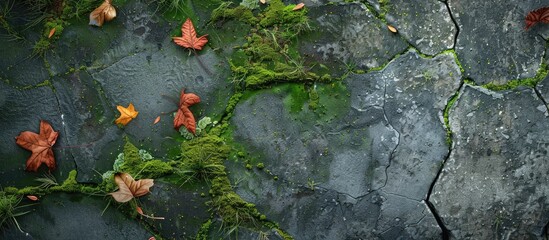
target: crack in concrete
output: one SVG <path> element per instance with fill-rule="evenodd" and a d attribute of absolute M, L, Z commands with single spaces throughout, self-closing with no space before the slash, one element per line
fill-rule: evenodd
<path fill-rule="evenodd" d="M 448 119 L 448 123 L 444 123 L 446 128 L 450 133 L 450 137 L 451 142 L 449 146 L 449 150 L 447 155 L 444 159 L 437 173 L 430 186 L 425 202 L 434 216 L 438 224 L 442 231 L 442 236 L 444 240 L 449 239 L 450 232 L 442 220 L 433 204 L 429 200 L 433 191 L 435 185 L 437 181 L 438 181 L 446 163 L 450 157 L 453 149 L 453 141 L 451 140 L 451 136 L 453 135 L 450 124 Z M 460 85 L 456 92 L 450 99 L 455 97 L 459 99 L 459 97 L 464 85 L 464 81 L 462 79 Z M 444 109 L 449 111 L 451 107 L 448 105 L 453 104 L 449 99 L 446 106 Z"/>
<path fill-rule="evenodd" d="M 533 89 L 537 96 L 543 103 L 547 111 L 547 114 L 549 114 L 549 107 L 546 100 L 544 99 L 542 95 L 537 88 L 534 87 Z"/>
<path fill-rule="evenodd" d="M 58 93 L 52 83 L 50 86 L 49 84 L 50 89 L 52 90 L 57 104 L 57 108 L 59 115 L 61 119 L 62 130 L 64 134 L 64 138 L 66 143 L 70 145 L 69 141 L 67 128 L 64 121 L 63 117 L 64 115 L 61 109 L 61 101 L 59 100 Z M 73 155 L 72 150 L 68 149 L 66 149 L 71 157 L 74 165 L 74 169 L 77 169 L 77 165 L 75 156 Z"/>
<path fill-rule="evenodd" d="M 445 5 L 452 21 L 454 24 L 456 29 L 456 33 L 454 37 L 454 43 L 452 49 L 454 49 L 455 51 L 456 48 L 458 36 L 460 32 L 460 29 L 458 24 L 453 14 L 449 5 L 449 1 L 442 1 Z M 456 54 L 457 56 L 457 53 Z"/>
<path fill-rule="evenodd" d="M 388 164 L 385 169 L 385 180 L 384 185 L 375 190 L 379 190 L 385 187 L 388 181 L 388 170 L 391 165 L 393 157 L 400 144 L 401 140 L 400 141 L 401 136 L 400 132 L 392 125 L 388 117 L 387 116 L 385 107 L 387 99 L 386 91 L 387 89 L 387 83 L 386 79 L 383 79 L 384 83 L 383 103 L 382 107 L 382 111 L 385 119 L 391 128 L 392 129 L 396 132 L 397 136 L 397 142 L 395 146 L 392 150 L 389 155 Z"/>

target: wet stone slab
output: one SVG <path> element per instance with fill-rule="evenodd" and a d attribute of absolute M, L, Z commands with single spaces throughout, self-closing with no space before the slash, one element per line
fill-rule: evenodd
<path fill-rule="evenodd" d="M 414 2 L 403 0 L 391 0 L 386 3 L 387 12 L 385 17 L 388 23 L 396 28 L 399 34 L 403 36 L 407 41 L 424 54 L 433 55 L 454 47 L 454 41 L 457 30 L 445 3 L 435 0 L 431 0 Z"/>
<path fill-rule="evenodd" d="M 311 34 L 303 36 L 302 41 L 299 45 L 300 51 L 305 57 L 306 61 L 325 64 L 331 70 L 337 73 L 359 69 L 365 70 L 382 66 L 396 55 L 404 51 L 409 46 L 402 38 L 388 31 L 384 23 L 377 19 L 363 3 L 343 3 L 341 4 L 332 4 L 315 7 L 310 7 L 308 15 L 311 20 L 311 25 L 313 29 Z"/>
<path fill-rule="evenodd" d="M 443 54 L 431 59 L 421 58 L 415 51 L 410 51 L 389 64 L 383 71 L 360 75 L 351 75 L 346 82 L 350 104 L 338 117 L 325 121 L 312 117 L 305 117 L 310 111 L 306 104 L 300 114 L 293 113 L 283 104 L 289 93 L 282 91 L 265 91 L 251 97 L 237 106 L 232 122 L 236 126 L 234 135 L 236 140 L 248 147 L 249 152 L 260 153 L 257 161 L 262 161 L 271 174 L 277 176 L 284 184 L 280 186 L 268 186 L 274 177 L 268 174 L 245 178 L 249 186 L 236 191 L 245 199 L 254 203 L 270 217 L 274 216 L 276 222 L 286 222 L 291 234 L 308 238 L 307 227 L 292 228 L 292 221 L 314 221 L 330 201 L 335 212 L 342 210 L 337 205 L 349 202 L 352 209 L 347 212 L 351 215 L 340 214 L 341 218 L 331 217 L 336 213 L 328 214 L 322 223 L 311 223 L 321 240 L 333 237 L 351 237 L 356 230 L 348 231 L 346 224 L 333 226 L 343 219 L 359 224 L 368 221 L 353 215 L 354 205 L 363 200 L 376 196 L 374 222 L 355 237 L 373 230 L 373 236 L 389 239 L 402 234 L 416 239 L 422 237 L 435 238 L 440 237 L 441 230 L 423 202 L 443 160 L 448 153 L 445 130 L 441 118 L 445 103 L 459 87 L 460 71 L 451 54 Z M 304 200 L 299 189 L 310 185 L 312 181 L 332 195 L 324 198 L 315 191 L 304 195 L 311 195 Z M 288 209 L 307 209 L 312 212 L 297 212 L 293 215 L 287 215 Z M 334 100 L 343 104 L 344 99 Z"/>
<path fill-rule="evenodd" d="M 524 19 L 528 12 L 548 4 L 540 0 L 517 1 L 499 2 L 500 1 L 449 0 L 448 3 L 451 11 L 460 29 L 456 44 L 456 53 L 465 71 L 465 77 L 470 78 L 478 84 L 483 84 L 491 82 L 503 84 L 510 80 L 531 77 L 535 76 L 540 66 L 545 50 L 545 40 L 536 33 L 539 25 L 528 31 L 523 30 L 525 26 Z"/>
<path fill-rule="evenodd" d="M 57 163 L 57 169 L 54 173 L 58 179 L 65 179 L 69 171 L 74 169 L 74 161 L 68 149 L 59 147 L 68 146 L 69 142 L 65 131 L 57 99 L 53 90 L 47 86 L 23 90 L 19 90 L 0 81 L 0 144 L 2 147 L 0 149 L 0 183 L 2 187 L 11 186 L 18 186 L 39 185 L 34 179 L 41 176 L 42 172 L 46 169 L 45 165 L 40 168 L 39 173 L 24 172 L 26 160 L 31 156 L 31 152 L 19 147 L 16 143 L 15 137 L 24 131 L 28 131 L 39 133 L 40 120 L 44 120 L 50 123 L 55 131 L 59 131 L 59 136 L 53 149 L 55 158 Z"/>
<path fill-rule="evenodd" d="M 549 192 L 547 174 L 549 167 L 547 160 L 549 123 L 546 107 L 533 90 L 524 88 L 506 92 L 493 92 L 466 84 L 450 114 L 450 121 L 453 134 L 454 145 L 450 156 L 444 167 L 439 179 L 435 185 L 430 199 L 452 236 L 458 239 L 468 238 L 481 239 L 519 238 L 542 239 L 549 221 L 549 213 L 546 207 L 549 203 L 547 196 Z"/>
<path fill-rule="evenodd" d="M 147 239 L 153 235 L 143 228 L 139 223 L 128 218 L 111 206 L 102 214 L 108 202 L 99 197 L 93 197 L 77 194 L 69 194 L 61 193 L 42 198 L 38 204 L 24 209 L 34 209 L 31 213 L 18 217 L 17 220 L 24 233 L 19 232 L 15 226 L 11 226 L 6 230 L 1 233 L 2 239 L 11 239 L 15 240 L 22 239 Z M 29 200 L 24 200 L 26 204 Z"/>
<path fill-rule="evenodd" d="M 151 220 L 143 217 L 141 221 L 146 221 L 153 229 L 163 237 L 169 239 L 192 239 L 198 232 L 202 224 L 210 218 L 206 204 L 208 191 L 209 187 L 205 184 L 196 184 L 191 186 L 192 188 L 185 186 L 183 188 L 179 185 L 165 182 L 161 179 L 156 181 L 151 193 L 141 198 L 140 201 L 143 205 L 141 206 L 145 214 L 166 218 L 163 220 Z"/>

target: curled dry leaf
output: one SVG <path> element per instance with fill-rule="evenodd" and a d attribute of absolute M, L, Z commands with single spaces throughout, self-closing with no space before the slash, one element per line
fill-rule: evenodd
<path fill-rule="evenodd" d="M 116 17 L 116 10 L 113 5 L 112 7 L 111 0 L 105 0 L 100 6 L 90 13 L 89 20 L 89 25 L 92 25 L 100 27 L 102 26 L 104 22 L 106 22 L 110 21 Z"/>
<path fill-rule="evenodd" d="M 118 202 L 124 203 L 129 201 L 135 197 L 139 197 L 145 195 L 151 191 L 148 189 L 154 185 L 154 179 L 143 179 L 136 181 L 127 173 L 117 173 L 114 178 L 115 182 L 118 186 L 118 191 L 109 194 Z"/>
<path fill-rule="evenodd" d="M 48 38 L 50 38 L 55 34 L 56 30 L 56 28 L 52 28 L 49 33 Z"/>
<path fill-rule="evenodd" d="M 160 116 L 159 116 L 154 120 L 153 124 L 157 124 L 161 119 Z"/>
<path fill-rule="evenodd" d="M 301 9 L 306 5 L 304 3 L 300 3 L 298 4 L 291 10 L 296 11 Z"/>
<path fill-rule="evenodd" d="M 197 34 L 193 24 L 189 17 L 182 25 L 182 36 L 180 37 L 172 37 L 175 43 L 180 46 L 191 49 L 197 50 L 201 50 L 203 47 L 208 41 L 207 37 L 208 35 L 207 34 L 197 38 Z"/>
<path fill-rule="evenodd" d="M 187 130 L 193 134 L 195 134 L 196 130 L 196 121 L 192 113 L 189 108 L 191 106 L 195 104 L 200 102 L 200 97 L 192 93 L 186 94 L 182 88 L 181 92 L 180 97 L 179 107 L 175 116 L 174 121 L 174 127 L 177 131 L 183 124 L 187 129 Z"/>
<path fill-rule="evenodd" d="M 539 22 L 545 23 L 549 23 L 549 7 L 545 7 L 534 10 L 528 13 L 525 20 L 526 21 L 526 25 L 525 30 L 527 30 L 534 25 Z"/>
<path fill-rule="evenodd" d="M 46 164 L 50 170 L 54 170 L 56 165 L 52 147 L 56 142 L 59 133 L 53 130 L 52 126 L 47 122 L 41 119 L 40 124 L 40 130 L 39 134 L 34 133 L 29 131 L 21 132 L 19 136 L 16 137 L 16 143 L 20 146 L 32 152 L 32 155 L 28 159 L 26 163 L 26 170 L 36 172 L 42 163 Z"/>
<path fill-rule="evenodd" d="M 127 108 L 119 105 L 118 104 L 117 109 L 121 114 L 121 116 L 117 119 L 115 121 L 116 124 L 121 124 L 125 126 L 126 125 L 133 119 L 137 117 L 138 113 L 135 109 L 132 103 L 131 102 Z"/>
<path fill-rule="evenodd" d="M 26 197 L 31 200 L 33 201 L 37 201 L 40 199 L 36 196 L 32 195 L 27 195 Z"/>
<path fill-rule="evenodd" d="M 387 25 L 387 27 L 389 30 L 390 31 L 393 33 L 397 33 L 397 29 L 394 27 L 390 25 Z"/>

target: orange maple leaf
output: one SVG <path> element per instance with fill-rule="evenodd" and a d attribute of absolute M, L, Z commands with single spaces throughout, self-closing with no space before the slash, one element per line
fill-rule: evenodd
<path fill-rule="evenodd" d="M 181 90 L 179 106 L 176 115 L 174 119 L 174 127 L 177 131 L 183 124 L 187 129 L 187 130 L 193 134 L 195 134 L 196 130 L 196 122 L 194 117 L 192 113 L 189 108 L 190 106 L 200 102 L 200 98 L 196 94 L 190 93 L 188 94 L 184 93 L 184 88 Z"/>
<path fill-rule="evenodd" d="M 189 17 L 182 25 L 182 37 L 172 37 L 174 41 L 176 44 L 185 48 L 193 49 L 198 50 L 202 50 L 202 48 L 208 41 L 209 40 L 205 37 L 209 36 L 207 34 L 197 38 L 197 34 L 193 24 Z"/>
<path fill-rule="evenodd" d="M 40 133 L 38 134 L 29 131 L 21 132 L 19 136 L 16 137 L 16 143 L 20 146 L 32 152 L 32 155 L 28 159 L 26 163 L 26 170 L 36 172 L 42 163 L 46 164 L 50 170 L 54 170 L 56 166 L 53 152 L 51 148 L 56 142 L 59 133 L 53 130 L 52 126 L 47 122 L 41 119 L 40 124 Z"/>
<path fill-rule="evenodd" d="M 118 191 L 109 194 L 118 202 L 124 203 L 129 201 L 135 197 L 139 197 L 147 194 L 151 191 L 148 189 L 154 185 L 154 179 L 143 179 L 136 181 L 127 173 L 117 173 L 114 178 L 115 182 L 118 186 Z"/>
<path fill-rule="evenodd" d="M 114 122 L 117 124 L 127 125 L 131 120 L 137 117 L 138 113 L 135 109 L 132 103 L 131 102 L 127 108 L 119 105 L 118 104 L 117 109 L 121 114 L 121 116 Z"/>

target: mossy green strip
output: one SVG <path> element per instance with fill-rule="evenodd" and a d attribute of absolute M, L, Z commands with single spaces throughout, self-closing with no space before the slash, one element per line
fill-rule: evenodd
<path fill-rule="evenodd" d="M 514 89 L 520 86 L 524 86 L 533 88 L 547 76 L 549 72 L 548 65 L 544 62 L 543 61 L 537 73 L 534 77 L 530 78 L 521 79 L 517 79 L 509 81 L 505 84 L 504 84 L 499 85 L 494 83 L 490 83 L 480 86 L 493 91 L 498 91 L 509 90 Z"/>

